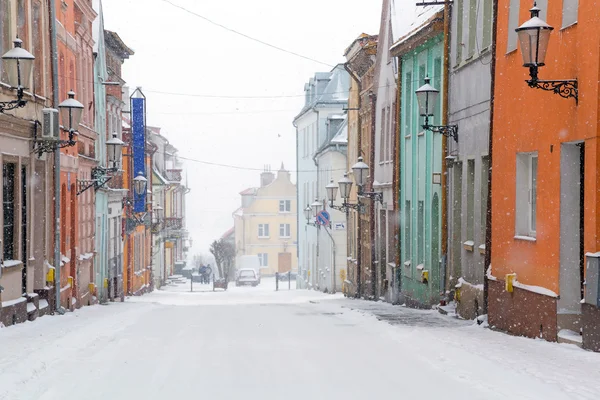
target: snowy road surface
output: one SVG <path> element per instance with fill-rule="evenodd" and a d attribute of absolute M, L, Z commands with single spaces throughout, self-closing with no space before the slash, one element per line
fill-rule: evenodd
<path fill-rule="evenodd" d="M 274 291 L 273 280 L 264 280 L 260 287 L 233 288 L 226 292 L 188 293 L 189 286 L 172 287 L 120 303 L 85 308 L 61 317 L 44 317 L 36 321 L 0 330 L 0 399 L 129 399 L 389 399 L 597 399 L 600 394 L 600 354 L 583 351 L 574 346 L 513 337 L 428 311 L 412 310 L 398 306 L 346 299 L 311 291 Z M 207 286 L 196 285 L 197 289 L 206 290 Z"/>

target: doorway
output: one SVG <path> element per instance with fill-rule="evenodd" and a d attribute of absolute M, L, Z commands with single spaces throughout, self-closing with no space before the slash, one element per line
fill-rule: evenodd
<path fill-rule="evenodd" d="M 584 236 L 584 224 L 585 218 L 584 214 L 585 164 L 585 143 L 567 143 L 561 145 L 560 219 L 560 267 L 559 274 L 560 295 L 557 312 L 559 329 L 569 329 L 579 333 L 581 324 L 581 308 L 580 301 L 582 297 L 585 259 L 583 242 Z"/>

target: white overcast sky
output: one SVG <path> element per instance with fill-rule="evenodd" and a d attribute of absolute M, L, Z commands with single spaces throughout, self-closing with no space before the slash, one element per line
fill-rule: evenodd
<path fill-rule="evenodd" d="M 277 171 L 283 161 L 287 170 L 295 170 L 295 130 L 291 122 L 303 105 L 303 85 L 317 71 L 329 71 L 331 67 L 284 53 L 222 29 L 169 4 L 164 0 L 103 0 L 105 28 L 116 31 L 136 54 L 124 63 L 124 77 L 130 87 L 142 86 L 148 100 L 148 124 L 163 127 L 164 133 L 183 157 L 209 162 L 261 169 L 267 164 Z M 362 32 L 378 34 L 381 10 L 381 0 L 228 0 L 168 0 L 173 3 L 247 35 L 331 65 L 344 62 L 343 51 Z M 259 184 L 259 171 L 233 169 L 185 161 L 191 192 L 188 196 L 187 225 L 194 241 L 191 255 L 207 251 L 209 244 L 233 226 L 232 212 L 240 205 L 239 191 Z M 204 98 L 197 95 L 241 96 L 296 96 L 276 99 Z M 157 92 L 192 94 L 197 96 L 171 95 Z"/>

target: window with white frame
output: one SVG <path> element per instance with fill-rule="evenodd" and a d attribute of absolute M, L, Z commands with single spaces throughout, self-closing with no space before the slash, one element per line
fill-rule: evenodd
<path fill-rule="evenodd" d="M 570 26 L 577 23 L 578 15 L 578 6 L 579 0 L 563 0 L 562 23 L 562 28 Z"/>
<path fill-rule="evenodd" d="M 279 203 L 279 212 L 282 213 L 287 213 L 291 212 L 291 200 L 280 200 Z"/>
<path fill-rule="evenodd" d="M 259 253 L 258 256 L 259 259 L 260 267 L 268 267 L 268 253 Z"/>
<path fill-rule="evenodd" d="M 291 229 L 290 224 L 280 224 L 279 228 L 279 232 L 280 238 L 289 238 L 291 235 Z"/>
<path fill-rule="evenodd" d="M 517 164 L 516 173 L 517 177 L 516 198 L 516 235 L 523 236 L 536 237 L 536 222 L 537 200 L 537 179 L 538 157 L 537 151 L 532 153 L 521 153 L 517 154 Z"/>
<path fill-rule="evenodd" d="M 269 224 L 259 224 L 258 229 L 258 234 L 259 238 L 268 238 L 269 236 Z"/>
<path fill-rule="evenodd" d="M 517 34 L 515 30 L 519 25 L 519 18 L 520 0 L 510 0 L 509 9 L 508 34 L 507 53 L 511 52 L 517 49 Z"/>

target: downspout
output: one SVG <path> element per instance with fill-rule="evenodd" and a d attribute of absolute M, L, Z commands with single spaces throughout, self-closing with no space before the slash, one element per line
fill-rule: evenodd
<path fill-rule="evenodd" d="M 357 277 L 356 280 L 356 290 L 355 297 L 360 298 L 361 296 L 361 259 L 362 255 L 361 240 L 361 229 L 362 227 L 360 215 L 360 211 L 356 211 L 355 213 L 357 217 L 357 233 L 356 237 L 357 249 L 356 266 Z M 362 99 L 361 95 L 362 89 L 362 84 L 359 77 L 349 68 L 348 63 L 344 63 L 344 68 L 355 81 L 358 87 L 357 89 L 358 95 L 357 101 L 358 99 L 357 109 L 360 110 L 362 107 Z M 360 151 L 362 144 L 361 134 L 362 128 L 362 120 L 361 113 L 357 110 L 357 149 Z M 360 203 L 358 196 L 356 201 Z"/>
<path fill-rule="evenodd" d="M 60 203 L 61 199 L 60 194 L 60 148 L 54 149 L 54 204 L 55 232 L 54 255 L 55 278 L 56 304 L 56 310 L 59 314 L 63 314 L 61 307 L 61 265 L 60 243 L 61 239 L 60 224 Z M 50 35 L 52 60 L 52 75 L 53 97 L 52 103 L 54 109 L 58 109 L 59 99 L 58 59 L 57 40 L 55 0 L 49 0 L 49 13 L 51 33 Z"/>
<path fill-rule="evenodd" d="M 377 300 L 378 296 L 377 291 L 379 266 L 377 262 L 377 254 L 375 242 L 375 236 L 376 222 L 378 207 L 377 202 L 372 200 L 370 208 L 370 220 L 369 222 L 371 250 L 371 281 L 373 300 Z M 376 125 L 376 111 L 377 95 L 373 93 L 370 93 L 371 105 L 371 129 L 370 152 L 370 172 L 369 187 L 370 191 L 373 191 L 374 178 L 375 174 L 375 147 Z"/>
<path fill-rule="evenodd" d="M 487 269 L 491 266 L 492 246 L 492 236 L 491 232 L 492 216 L 492 170 L 493 137 L 494 115 L 495 73 L 496 67 L 496 52 L 498 4 L 498 0 L 494 0 L 493 7 L 492 48 L 492 60 L 490 69 L 491 79 L 490 114 L 489 136 L 488 155 L 489 159 L 487 203 L 486 226 L 485 248 L 484 269 L 483 273 L 484 293 L 483 314 L 488 314 L 488 308 L 489 282 L 487 276 Z"/>
<path fill-rule="evenodd" d="M 394 280 L 397 276 L 398 280 L 396 284 L 398 291 L 398 298 L 401 292 L 401 285 L 402 273 L 399 273 L 401 262 L 401 250 L 400 213 L 401 207 L 399 203 L 399 193 L 401 180 L 400 139 L 400 128 L 402 105 L 401 107 L 402 89 L 402 85 L 401 62 L 400 57 L 396 57 L 397 61 L 397 74 L 396 113 L 395 139 L 394 146 L 394 154 L 396 158 L 394 161 L 395 166 L 393 170 L 393 198 L 395 210 L 395 222 L 394 226 L 395 240 L 395 264 L 396 266 Z"/>
<path fill-rule="evenodd" d="M 315 272 L 317 283 L 317 287 L 318 285 L 320 290 L 319 282 L 320 278 L 319 269 L 320 244 L 320 229 L 317 229 L 316 254 L 316 259 Z M 316 167 L 316 174 L 317 178 L 316 183 L 316 189 L 315 200 L 319 200 L 319 164 L 316 158 L 318 151 L 312 158 L 314 163 Z M 319 126 L 318 111 L 317 114 L 317 143 L 319 136 Z"/>
<path fill-rule="evenodd" d="M 446 279 L 447 275 L 446 271 L 448 246 L 448 209 L 447 211 L 448 185 L 447 168 L 445 160 L 448 150 L 448 141 L 446 136 L 442 134 L 442 151 L 441 174 L 441 200 L 442 222 L 442 238 L 441 242 L 442 266 L 444 273 L 443 278 L 446 282 L 441 286 L 445 292 L 448 280 Z M 451 16 L 451 7 L 449 1 L 444 4 L 444 38 L 443 42 L 444 50 L 444 63 L 442 85 L 442 107 L 443 111 L 442 116 L 442 126 L 448 125 L 448 101 L 449 79 L 449 46 L 450 44 L 449 31 Z"/>
<path fill-rule="evenodd" d="M 296 130 L 296 149 L 297 153 L 296 158 L 296 203 L 297 213 L 296 236 L 297 240 L 296 251 L 296 256 L 297 260 L 300 260 L 300 252 L 299 247 L 300 239 L 300 222 L 302 215 L 303 209 L 301 210 L 300 200 L 299 195 L 299 173 L 300 175 L 299 166 L 298 148 L 299 143 L 298 132 L 298 126 L 294 120 L 292 124 Z M 298 287 L 298 283 L 302 281 L 302 270 L 303 266 L 299 265 L 298 270 L 296 281 L 297 288 Z M 297 279 L 299 275 L 301 279 Z M 301 286 L 300 289 L 304 289 Z"/>

